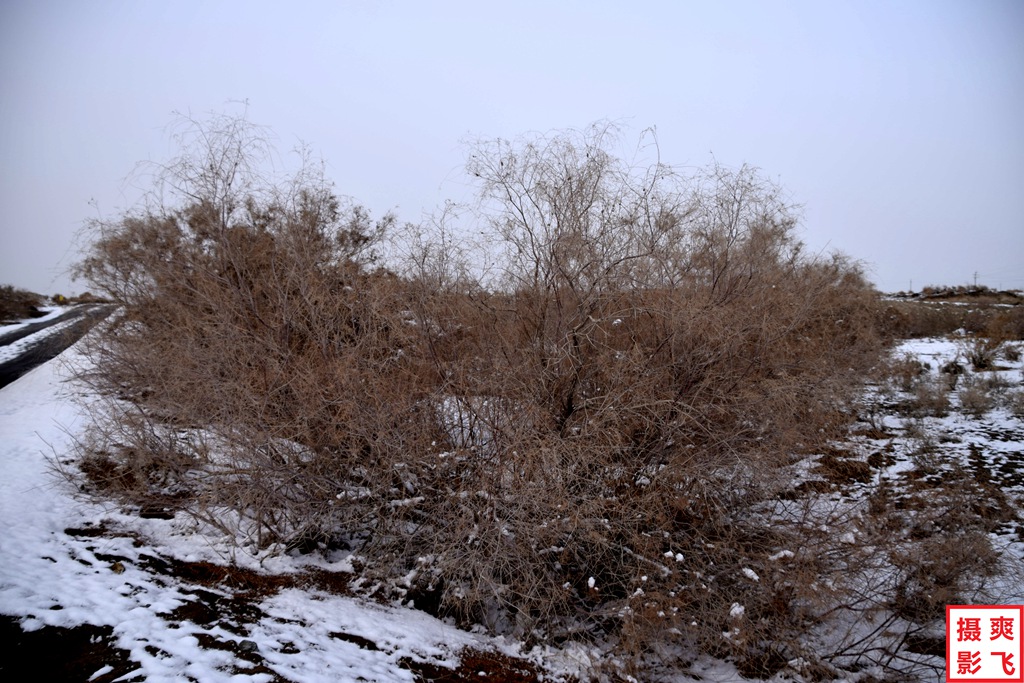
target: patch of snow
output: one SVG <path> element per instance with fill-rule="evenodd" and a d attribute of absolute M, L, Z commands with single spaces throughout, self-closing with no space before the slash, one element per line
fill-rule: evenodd
<path fill-rule="evenodd" d="M 59 334 L 77 321 L 75 320 L 67 320 L 56 324 L 4 346 L 0 346 L 0 362 L 5 362 L 16 358 L 29 349 L 46 339 L 55 336 Z M 35 320 L 31 322 L 37 322 L 40 320 Z"/>
<path fill-rule="evenodd" d="M 112 666 L 108 665 L 104 665 L 90 676 L 88 680 L 91 681 L 96 679 L 114 670 Z"/>
<path fill-rule="evenodd" d="M 44 306 L 37 309 L 40 311 L 45 311 L 44 315 L 39 317 L 22 319 L 7 325 L 0 325 L 0 335 L 4 335 L 8 333 L 22 328 L 27 325 L 35 323 L 46 322 L 58 317 L 70 309 L 70 307 L 64 306 Z"/>

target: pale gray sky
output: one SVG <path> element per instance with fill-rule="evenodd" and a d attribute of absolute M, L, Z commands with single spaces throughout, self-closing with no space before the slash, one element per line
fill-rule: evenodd
<path fill-rule="evenodd" d="M 165 132 L 174 111 L 230 111 L 228 101 L 248 99 L 250 120 L 271 127 L 285 151 L 301 139 L 327 160 L 336 187 L 380 214 L 393 208 L 403 221 L 417 221 L 447 198 L 467 199 L 462 173 L 466 137 L 515 137 L 526 132 L 583 127 L 603 118 L 624 122 L 628 139 L 655 125 L 663 161 L 684 166 L 752 164 L 785 187 L 793 200 L 804 205 L 803 239 L 814 251 L 838 249 L 867 263 L 872 280 L 884 291 L 978 281 L 993 286 L 1024 288 L 1024 1 L 949 0 L 764 2 L 320 2 L 176 2 L 7 0 L 0 7 L 0 281 L 44 292 L 81 290 L 59 273 L 74 260 L 73 237 L 86 217 L 114 216 L 137 198 L 123 181 L 140 159 L 165 160 L 175 152 Z"/>

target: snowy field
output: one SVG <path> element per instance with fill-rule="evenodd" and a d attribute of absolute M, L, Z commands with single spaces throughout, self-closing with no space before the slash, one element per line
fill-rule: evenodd
<path fill-rule="evenodd" d="M 84 498 L 57 469 L 73 466 L 70 449 L 84 425 L 83 405 L 91 399 L 62 380 L 80 359 L 73 348 L 0 390 L 0 514 L 6 528 L 0 538 L 0 614 L 12 616 L 29 634 L 51 628 L 102 627 L 108 635 L 111 661 L 99 663 L 82 678 L 97 681 L 292 681 L 299 682 L 437 680 L 442 672 L 452 673 L 452 680 L 589 680 L 590 664 L 600 658 L 600 651 L 582 648 L 525 652 L 517 643 L 461 630 L 409 607 L 380 603 L 348 594 L 350 565 L 344 554 L 327 558 L 239 556 L 184 516 L 143 518 L 113 505 Z M 956 465 L 997 486 L 1018 514 L 991 531 L 994 545 L 1009 557 L 1024 558 L 1024 424 L 1007 399 L 972 415 L 962 409 L 958 392 L 951 390 L 948 414 L 907 417 L 908 392 L 896 388 L 873 387 L 865 395 L 867 421 L 855 428 L 846 448 L 870 461 L 871 454 L 885 453 L 867 481 L 854 482 L 828 494 L 837 500 L 860 501 L 886 481 L 898 495 L 909 495 L 912 484 Z M 898 358 L 908 354 L 923 363 L 925 380 L 944 381 L 940 369 L 963 354 L 963 344 L 936 339 L 906 342 L 895 351 Z M 1021 389 L 1022 370 L 1019 358 L 980 374 L 967 369 L 959 380 L 961 388 L 985 375 L 995 395 L 1006 397 Z M 728 662 L 698 658 L 689 670 L 659 680 L 743 681 Z M 1024 603 L 1024 577 L 999 576 L 999 590 L 1007 602 Z M 802 680 L 796 664 L 771 680 Z M 520 678 L 494 678 L 498 663 L 521 674 Z M 870 669 L 845 680 L 870 680 Z M 812 457 L 803 470 L 813 479 Z"/>
<path fill-rule="evenodd" d="M 940 470 L 956 466 L 966 469 L 979 478 L 993 483 L 1024 511 L 1024 396 L 1024 365 L 1019 357 L 1011 361 L 999 356 L 988 370 L 974 370 L 966 359 L 969 348 L 965 340 L 943 339 L 907 340 L 894 349 L 892 357 L 920 362 L 922 374 L 917 387 L 934 387 L 948 398 L 948 407 L 914 412 L 913 405 L 922 399 L 912 391 L 902 391 L 897 387 L 882 391 L 876 387 L 866 393 L 865 401 L 875 403 L 877 424 L 888 435 L 873 440 L 854 430 L 852 442 L 884 447 L 894 461 L 880 472 L 880 479 L 896 481 L 908 471 L 936 468 Z M 1014 540 L 1015 530 L 1006 539 L 1012 551 L 1024 554 L 1024 537 Z M 1010 347 L 1020 349 L 1023 344 L 1018 343 Z M 1024 602 L 1024 593 L 1018 596 Z"/>

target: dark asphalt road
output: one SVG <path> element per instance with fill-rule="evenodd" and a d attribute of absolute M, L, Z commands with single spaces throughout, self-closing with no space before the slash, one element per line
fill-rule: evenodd
<path fill-rule="evenodd" d="M 58 317 L 45 322 L 31 324 L 0 337 L 0 347 L 5 346 L 57 324 L 69 321 L 73 321 L 59 333 L 50 335 L 31 345 L 20 355 L 13 359 L 0 363 L 0 388 L 4 387 L 40 364 L 54 357 L 72 345 L 94 326 L 113 312 L 115 306 L 107 304 L 88 304 L 77 306 Z"/>

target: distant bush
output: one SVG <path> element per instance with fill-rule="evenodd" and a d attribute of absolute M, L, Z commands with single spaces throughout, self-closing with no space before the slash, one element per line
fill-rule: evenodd
<path fill-rule="evenodd" d="M 983 285 L 939 286 L 931 285 L 923 288 L 918 296 L 923 299 L 986 302 L 991 303 L 1001 303 L 1018 304 L 1023 303 L 1021 291 L 1002 291 Z"/>
<path fill-rule="evenodd" d="M 124 311 L 90 349 L 99 371 L 85 377 L 112 400 L 84 445 L 83 462 L 97 486 L 139 502 L 173 499 L 252 550 L 347 545 L 357 551 L 361 570 L 398 596 L 452 617 L 535 642 L 612 635 L 625 655 L 648 657 L 650 643 L 676 639 L 734 655 L 756 672 L 792 652 L 814 609 L 828 601 L 809 581 L 786 581 L 776 558 L 813 548 L 785 565 L 797 577 L 825 571 L 826 558 L 849 569 L 850 544 L 817 535 L 822 522 L 769 512 L 794 451 L 825 443 L 850 420 L 849 402 L 883 351 L 874 292 L 855 263 L 804 256 L 794 236 L 796 221 L 780 190 L 749 169 L 712 168 L 684 178 L 661 166 L 634 170 L 609 153 L 607 130 L 477 146 L 468 166 L 481 191 L 476 211 L 489 252 L 468 254 L 442 226 L 405 245 L 407 259 L 384 271 L 374 253 L 395 220 L 372 221 L 360 207 L 342 203 L 316 168 L 305 167 L 285 184 L 268 184 L 257 172 L 264 144 L 242 121 L 222 120 L 186 128 L 207 146 L 164 169 L 167 194 L 180 200 L 91 225 L 95 239 L 78 272 Z M 494 263 L 486 273 L 473 273 L 472 262 Z M 723 624 L 738 630 L 723 643 Z"/>
<path fill-rule="evenodd" d="M 929 365 L 920 361 L 912 355 L 906 354 L 900 357 L 891 359 L 883 370 L 885 377 L 893 382 L 900 391 L 911 392 L 921 382 L 922 378 L 926 378 L 930 369 Z"/>
<path fill-rule="evenodd" d="M 997 311 L 987 326 L 986 333 L 993 338 L 1005 340 L 1024 340 L 1024 304 Z"/>
<path fill-rule="evenodd" d="M 947 336 L 961 331 L 972 333 L 983 333 L 987 331 L 989 323 L 1000 314 L 1000 310 L 989 306 L 967 306 L 955 303 L 916 301 L 892 301 L 887 303 L 880 316 L 883 329 L 894 338 L 902 339 Z"/>
<path fill-rule="evenodd" d="M 964 382 L 957 393 L 962 409 L 967 413 L 976 417 L 980 417 L 995 405 L 995 400 L 991 394 L 987 385 L 973 376 L 968 381 Z"/>
<path fill-rule="evenodd" d="M 964 356 L 975 371 L 992 369 L 994 365 L 1002 343 L 1000 339 L 986 336 L 978 336 L 962 343 L 961 346 Z"/>
<path fill-rule="evenodd" d="M 43 296 L 8 285 L 1 285 L 0 290 L 0 323 L 12 322 L 23 319 L 35 317 L 42 315 L 38 309 L 43 303 Z"/>
<path fill-rule="evenodd" d="M 961 332 L 1000 339 L 1024 339 L 1024 298 L 1019 291 L 996 291 L 983 286 L 966 287 L 926 287 L 920 295 L 899 294 L 887 302 L 880 315 L 880 323 L 887 333 L 897 338 L 914 338 L 943 336 Z"/>
<path fill-rule="evenodd" d="M 948 414 L 950 407 L 948 392 L 950 382 L 955 385 L 955 375 L 948 375 L 952 378 L 950 381 L 927 379 L 918 383 L 914 388 L 912 401 L 910 407 L 911 414 L 919 416 L 943 417 Z"/>
<path fill-rule="evenodd" d="M 1005 404 L 1012 414 L 1019 418 L 1024 419 L 1024 390 L 1018 389 L 1006 392 L 1004 398 Z"/>
<path fill-rule="evenodd" d="M 70 299 L 71 303 L 82 304 L 107 303 L 111 303 L 110 301 L 101 297 L 95 295 L 90 292 L 86 291 Z"/>

